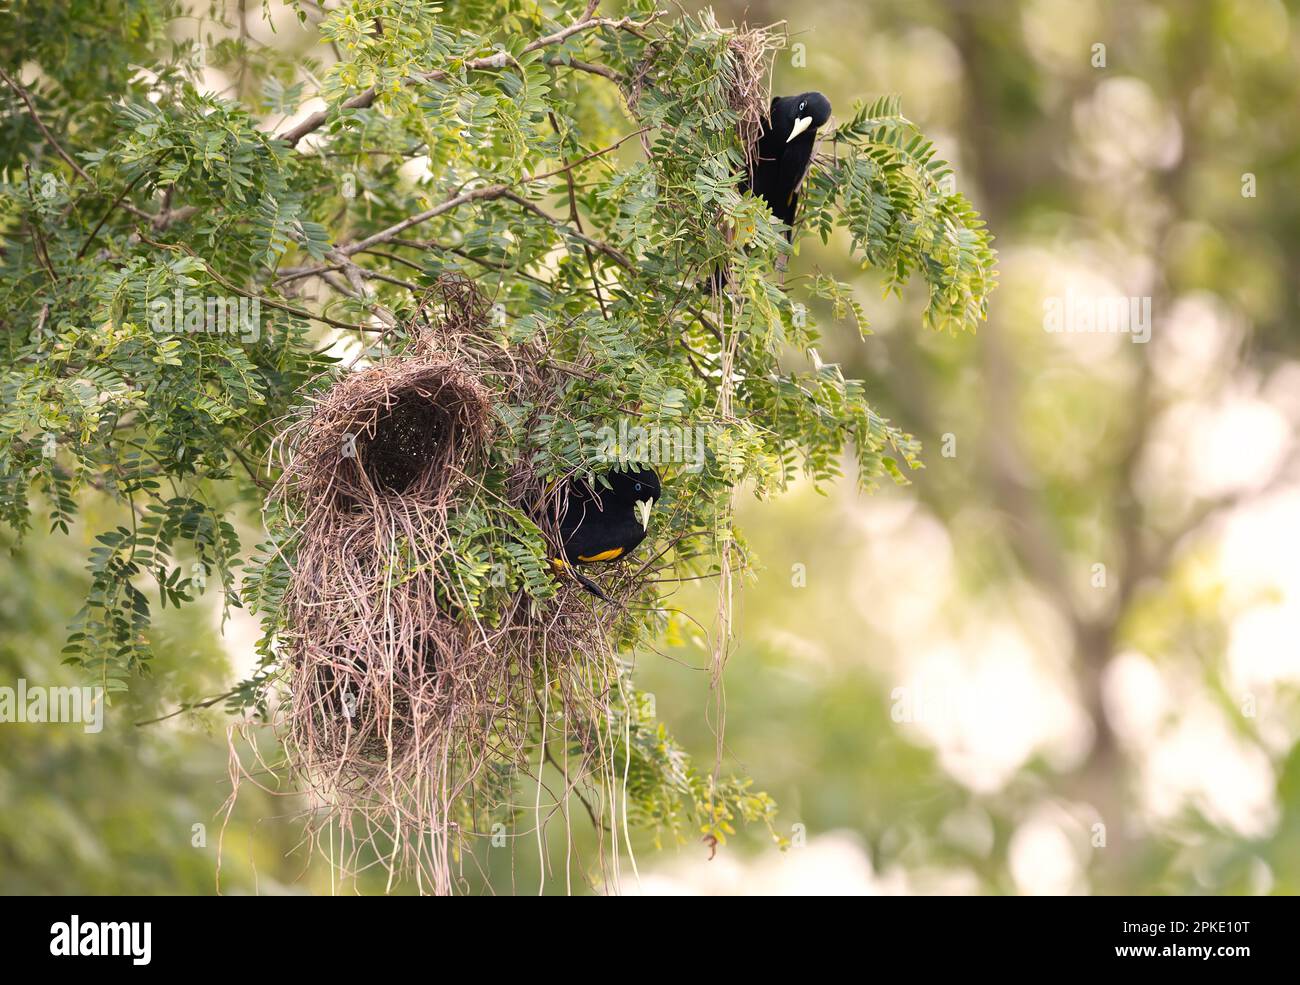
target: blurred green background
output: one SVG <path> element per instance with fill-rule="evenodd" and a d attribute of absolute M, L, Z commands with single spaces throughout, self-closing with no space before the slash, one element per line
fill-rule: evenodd
<path fill-rule="evenodd" d="M 843 244 L 805 241 L 787 276 L 823 269 L 855 284 L 876 333 L 864 343 L 850 324 L 827 330 L 820 356 L 865 381 L 876 408 L 923 440 L 926 466 L 909 485 L 868 496 L 801 486 L 776 503 L 745 502 L 740 520 L 761 567 L 738 598 L 737 644 L 726 673 L 726 757 L 777 799 L 784 853 L 761 830 L 743 831 L 712 859 L 702 843 L 659 846 L 639 837 L 635 870 L 622 863 L 622 891 L 734 893 L 1296 893 L 1300 885 L 1300 491 L 1295 434 L 1300 414 L 1296 273 L 1300 268 L 1300 4 L 1268 0 L 1127 0 L 824 0 L 816 4 L 713 3 L 722 20 L 787 21 L 792 47 L 777 58 L 775 92 L 824 91 L 843 120 L 856 100 L 896 91 L 997 235 L 1002 282 L 978 336 L 938 337 L 920 329 L 921 298 L 882 301 L 878 277 L 853 271 Z M 70 727 L 0 726 L 0 892 L 213 893 L 227 797 L 227 721 L 217 708 L 137 729 L 133 724 L 225 688 L 251 665 L 252 625 L 197 606 L 172 616 L 152 679 L 109 714 L 101 736 Z M 68 622 L 85 594 L 84 540 L 109 520 L 92 506 L 69 537 L 32 537 L 0 566 L 0 678 L 76 683 L 58 661 Z M 222 892 L 330 892 L 330 871 L 301 848 L 300 799 L 245 784 L 223 836 Z M 714 751 L 706 652 L 690 643 L 637 655 L 637 678 L 677 737 L 708 767 Z M 541 880 L 531 816 L 502 849 L 486 846 L 464 865 L 474 891 L 564 892 L 566 845 L 563 819 L 550 818 L 546 879 Z M 1151 298 L 1150 342 L 1119 334 L 1046 332 L 1045 313 L 1057 299 Z M 579 813 L 573 821 L 573 890 L 584 891 L 595 842 Z M 671 599 L 708 623 L 715 605 L 711 587 L 696 584 Z M 248 28 L 264 43 L 310 45 L 311 32 L 270 33 L 253 11 Z M 245 543 L 255 543 L 257 517 L 243 516 Z"/>

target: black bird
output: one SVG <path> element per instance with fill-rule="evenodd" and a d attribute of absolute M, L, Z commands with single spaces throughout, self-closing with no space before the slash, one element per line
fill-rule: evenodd
<path fill-rule="evenodd" d="M 776 218 L 792 228 L 798 203 L 798 193 L 811 164 L 817 132 L 829 120 L 832 111 L 830 101 L 821 92 L 808 92 L 798 96 L 772 97 L 767 121 L 756 145 L 752 189 L 748 174 L 740 183 L 740 192 L 751 191 L 764 200 Z M 725 271 L 719 266 L 714 272 L 711 285 L 715 293 L 727 283 Z M 787 241 L 793 241 L 793 228 L 786 230 Z"/>
<path fill-rule="evenodd" d="M 653 469 L 642 467 L 626 471 L 611 470 L 605 477 L 611 487 L 580 481 L 571 482 L 564 512 L 558 519 L 564 557 L 551 560 L 557 572 L 568 571 L 588 592 L 605 601 L 610 601 L 607 595 L 589 578 L 577 570 L 575 566 L 614 562 L 624 557 L 645 539 L 651 510 L 661 495 L 660 478 Z"/>
<path fill-rule="evenodd" d="M 774 97 L 771 102 L 768 122 L 758 141 L 752 191 L 765 201 L 775 216 L 788 226 L 793 226 L 798 200 L 798 193 L 811 164 L 818 129 L 828 122 L 832 111 L 830 101 L 821 92 L 808 92 L 798 96 Z M 787 240 L 792 240 L 792 229 L 786 232 Z M 749 186 L 746 181 L 741 187 L 744 191 Z"/>

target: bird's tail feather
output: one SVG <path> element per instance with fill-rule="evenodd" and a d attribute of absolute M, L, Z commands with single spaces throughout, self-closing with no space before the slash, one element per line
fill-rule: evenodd
<path fill-rule="evenodd" d="M 612 601 L 594 581 L 579 571 L 576 566 L 567 562 L 561 558 L 552 558 L 552 568 L 558 573 L 568 572 L 586 591 L 605 602 Z"/>
<path fill-rule="evenodd" d="M 580 585 L 590 593 L 603 601 L 608 602 L 612 601 L 606 593 L 591 579 L 574 568 L 570 568 L 570 570 Z"/>

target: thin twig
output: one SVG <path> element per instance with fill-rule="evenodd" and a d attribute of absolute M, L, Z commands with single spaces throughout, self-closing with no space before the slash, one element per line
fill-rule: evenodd
<path fill-rule="evenodd" d="M 142 170 L 126 187 L 107 209 L 81 247 L 76 255 L 76 259 L 81 259 L 94 241 L 100 230 L 111 215 L 124 201 L 131 192 L 147 174 L 147 170 Z"/>

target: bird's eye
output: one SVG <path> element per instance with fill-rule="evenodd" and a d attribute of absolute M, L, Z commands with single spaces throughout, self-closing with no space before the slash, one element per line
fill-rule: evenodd
<path fill-rule="evenodd" d="M 635 491 L 639 493 L 640 492 L 642 491 L 642 487 L 641 483 L 636 483 L 635 486 Z"/>
<path fill-rule="evenodd" d="M 801 102 L 799 105 L 799 112 L 802 113 L 806 108 L 806 102 Z"/>

